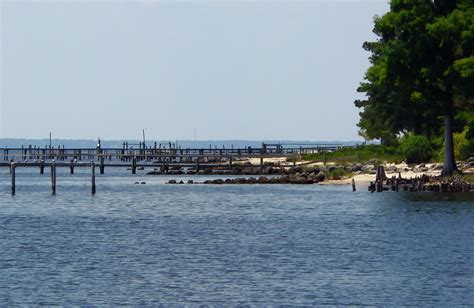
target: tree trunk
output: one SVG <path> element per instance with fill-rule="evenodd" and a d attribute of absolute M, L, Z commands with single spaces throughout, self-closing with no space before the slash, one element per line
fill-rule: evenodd
<path fill-rule="evenodd" d="M 453 112 L 448 112 L 445 116 L 445 128 L 444 137 L 445 141 L 444 148 L 444 164 L 443 169 L 441 175 L 444 176 L 449 176 L 453 175 L 457 171 L 458 171 L 455 159 L 454 153 L 453 130 Z"/>

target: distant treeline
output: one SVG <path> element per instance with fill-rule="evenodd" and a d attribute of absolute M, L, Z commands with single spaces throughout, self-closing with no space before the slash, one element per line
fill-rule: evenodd
<path fill-rule="evenodd" d="M 168 147 L 170 143 L 174 146 L 185 148 L 207 148 L 211 147 L 226 148 L 245 148 L 247 147 L 258 148 L 262 147 L 262 143 L 273 144 L 284 144 L 288 146 L 303 144 L 307 145 L 316 144 L 339 144 L 349 146 L 360 144 L 362 141 L 318 141 L 270 140 L 259 141 L 251 140 L 202 140 L 198 141 L 186 140 L 144 140 L 147 147 L 154 146 L 155 142 L 159 145 Z M 30 145 L 38 147 L 42 147 L 49 146 L 50 139 L 25 139 L 5 138 L 0 140 L 0 147 L 27 147 Z M 53 147 L 58 148 L 59 146 L 69 148 L 92 148 L 96 147 L 98 140 L 77 139 L 52 139 L 51 143 Z M 101 146 L 105 148 L 122 148 L 123 142 L 127 142 L 131 146 L 138 147 L 142 141 L 138 140 L 101 140 Z"/>

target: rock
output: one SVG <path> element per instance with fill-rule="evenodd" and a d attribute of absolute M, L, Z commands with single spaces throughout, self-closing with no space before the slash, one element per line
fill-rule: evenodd
<path fill-rule="evenodd" d="M 316 174 L 320 172 L 321 170 L 319 168 L 315 167 L 311 168 L 309 168 L 305 171 L 309 173 L 314 173 Z"/>
<path fill-rule="evenodd" d="M 376 165 L 370 164 L 366 164 L 368 165 L 364 165 L 362 168 L 362 171 L 368 172 L 370 171 L 374 171 L 376 169 L 375 166 Z"/>
<path fill-rule="evenodd" d="M 474 162 L 474 157 L 469 157 L 467 160 L 468 163 L 470 163 Z"/>
<path fill-rule="evenodd" d="M 247 183 L 250 184 L 255 184 L 257 183 L 257 179 L 253 177 L 251 177 L 247 179 Z"/>
<path fill-rule="evenodd" d="M 355 172 L 363 170 L 362 169 L 362 167 L 363 165 L 359 163 L 354 163 L 353 165 L 352 163 L 351 170 L 351 171 Z"/>
<path fill-rule="evenodd" d="M 269 178 L 269 183 L 272 184 L 280 184 L 280 181 L 278 177 L 274 177 L 270 179 Z"/>
<path fill-rule="evenodd" d="M 259 184 L 267 184 L 269 181 L 267 177 L 263 176 L 262 176 L 260 177 L 259 177 L 257 181 L 258 181 Z"/>
<path fill-rule="evenodd" d="M 179 184 L 184 184 L 184 182 L 182 180 L 177 183 Z"/>
<path fill-rule="evenodd" d="M 146 182 L 142 182 L 139 184 L 146 184 Z"/>
<path fill-rule="evenodd" d="M 238 178 L 233 181 L 238 184 L 243 184 L 247 183 L 247 180 L 244 178 Z"/>
<path fill-rule="evenodd" d="M 425 163 L 422 163 L 418 165 L 414 168 L 418 169 L 423 168 L 425 167 Z"/>
<path fill-rule="evenodd" d="M 302 172 L 302 167 L 300 166 L 297 166 L 293 167 L 293 170 L 298 173 L 298 172 Z"/>
<path fill-rule="evenodd" d="M 195 182 L 193 180 L 189 180 L 188 179 L 187 184 L 192 184 Z"/>
<path fill-rule="evenodd" d="M 133 183 L 136 185 L 140 183 L 138 182 Z"/>
<path fill-rule="evenodd" d="M 147 175 L 157 175 L 161 174 L 161 172 L 156 170 L 152 170 L 154 171 L 150 171 L 145 174 Z"/>
<path fill-rule="evenodd" d="M 224 184 L 224 180 L 220 179 L 215 179 L 217 180 L 213 180 L 212 183 L 215 184 Z"/>
<path fill-rule="evenodd" d="M 294 178 L 290 180 L 290 184 L 306 184 L 306 179 L 302 178 Z"/>
<path fill-rule="evenodd" d="M 368 165 L 376 165 L 380 164 L 380 161 L 377 159 L 372 159 L 368 161 L 367 164 Z"/>
<path fill-rule="evenodd" d="M 169 179 L 168 184 L 175 184 L 178 182 L 175 180 L 170 180 Z"/>
<path fill-rule="evenodd" d="M 315 180 L 317 180 L 318 182 L 322 182 L 324 181 L 326 176 L 325 176 L 324 172 L 321 171 L 316 175 Z"/>
<path fill-rule="evenodd" d="M 202 173 L 205 174 L 211 174 L 213 173 L 213 169 L 208 167 L 206 169 L 205 167 L 203 171 L 202 169 Z"/>
<path fill-rule="evenodd" d="M 474 167 L 474 161 L 468 161 L 464 164 L 464 168 L 467 169 L 473 167 Z"/>
<path fill-rule="evenodd" d="M 240 168 L 233 168 L 232 173 L 236 175 L 240 174 L 242 173 L 242 169 Z"/>

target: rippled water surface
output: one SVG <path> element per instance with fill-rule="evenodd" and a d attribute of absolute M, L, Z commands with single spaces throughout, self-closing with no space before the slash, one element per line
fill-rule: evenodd
<path fill-rule="evenodd" d="M 349 186 L 231 185 L 164 185 L 168 177 L 132 176 L 126 170 L 106 170 L 106 176 L 97 176 L 97 195 L 91 196 L 88 170 L 77 170 L 75 175 L 66 174 L 66 169 L 58 169 L 57 196 L 50 196 L 49 174 L 40 176 L 37 169 L 17 168 L 17 196 L 10 196 L 10 177 L 5 167 L 0 172 L 0 301 L 2 305 L 29 304 L 93 304 L 235 304 L 239 303 L 305 305 L 415 305 L 433 306 L 474 305 L 474 194 L 455 195 L 395 193 L 369 194 L 364 187 L 352 194 Z M 146 185 L 134 185 L 135 181 L 146 181 Z"/>

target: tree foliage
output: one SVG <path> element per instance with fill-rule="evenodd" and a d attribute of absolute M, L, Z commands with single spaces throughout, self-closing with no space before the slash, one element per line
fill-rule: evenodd
<path fill-rule="evenodd" d="M 474 0 L 391 0 L 390 11 L 383 16 L 374 18 L 374 32 L 378 37 L 377 41 L 364 43 L 363 47 L 371 53 L 370 59 L 371 67 L 367 70 L 364 81 L 360 85 L 358 91 L 365 94 L 365 99 L 355 101 L 355 105 L 361 109 L 359 125 L 361 134 L 371 139 L 392 140 L 401 133 L 412 133 L 426 136 L 429 140 L 444 133 L 447 151 L 445 157 L 446 172 L 451 173 L 456 169 L 452 141 L 452 128 L 456 126 L 454 119 L 457 113 L 463 111 L 472 113 L 474 92 Z"/>

